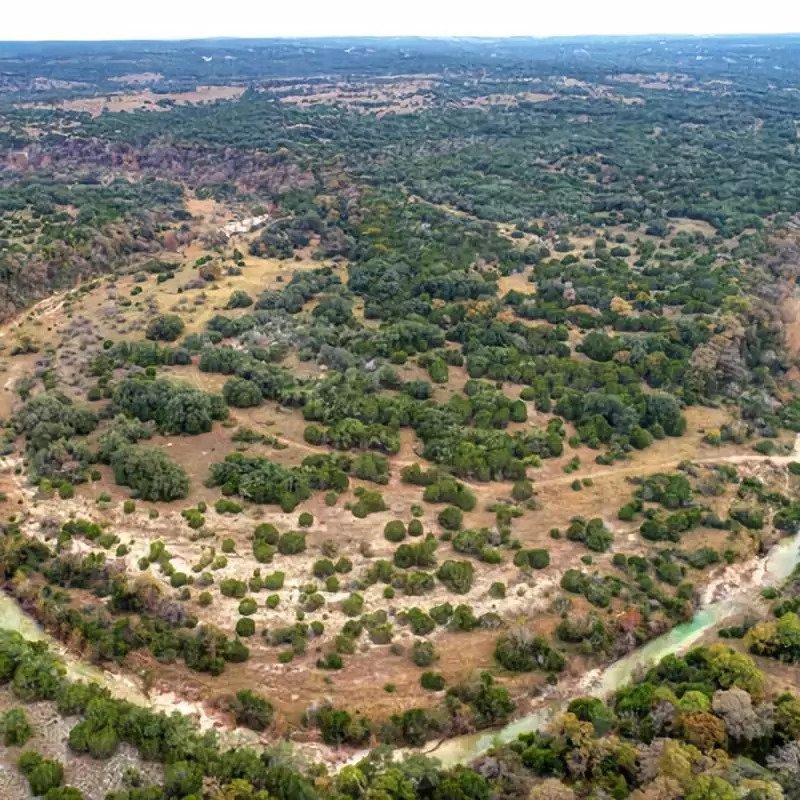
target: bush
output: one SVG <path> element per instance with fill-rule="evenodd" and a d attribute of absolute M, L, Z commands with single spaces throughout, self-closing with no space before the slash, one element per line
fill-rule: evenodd
<path fill-rule="evenodd" d="M 150 340 L 172 342 L 178 339 L 183 332 L 185 327 L 181 318 L 175 314 L 168 314 L 154 317 L 148 324 L 146 330 L 146 338 Z"/>
<path fill-rule="evenodd" d="M 227 597 L 244 598 L 247 592 L 247 584 L 243 581 L 232 577 L 230 578 L 226 578 L 220 581 L 220 590 L 223 595 Z"/>
<path fill-rule="evenodd" d="M 414 607 L 409 610 L 407 616 L 412 632 L 418 636 L 425 636 L 434 630 L 436 624 L 432 618 L 426 613 L 417 607 Z"/>
<path fill-rule="evenodd" d="M 247 689 L 242 689 L 237 692 L 230 701 L 230 709 L 234 716 L 238 725 L 244 726 L 256 731 L 263 731 L 268 727 L 274 717 L 274 709 L 271 703 L 259 694 Z"/>
<path fill-rule="evenodd" d="M 237 408 L 247 408 L 259 406 L 263 401 L 263 395 L 258 384 L 253 381 L 238 377 L 231 377 L 225 383 L 223 387 L 223 398 L 228 405 Z"/>
<path fill-rule="evenodd" d="M 188 525 L 192 530 L 196 530 L 202 527 L 205 523 L 205 517 L 198 509 L 186 509 L 181 512 L 181 516 L 186 520 Z"/>
<path fill-rule="evenodd" d="M 253 300 L 247 292 L 239 289 L 233 291 L 226 305 L 226 309 L 234 309 L 245 308 L 253 305 Z"/>
<path fill-rule="evenodd" d="M 533 495 L 533 485 L 528 479 L 522 479 L 513 484 L 511 495 L 516 502 L 521 502 L 530 499 Z"/>
<path fill-rule="evenodd" d="M 346 744 L 354 746 L 362 745 L 369 739 L 370 733 L 369 723 L 359 717 L 353 717 L 349 712 L 337 709 L 331 706 L 325 706 L 316 713 L 316 723 L 320 730 L 324 743 L 331 745 L 337 745 Z"/>
<path fill-rule="evenodd" d="M 506 585 L 501 582 L 494 582 L 490 587 L 488 592 L 490 597 L 494 599 L 504 599 L 506 596 Z"/>
<path fill-rule="evenodd" d="M 312 514 L 308 512 L 304 512 L 299 515 L 298 521 L 298 525 L 303 528 L 308 528 L 312 526 L 314 522 L 314 518 Z"/>
<path fill-rule="evenodd" d="M 423 640 L 416 640 L 412 649 L 411 658 L 414 664 L 420 667 L 425 667 L 431 665 L 437 658 L 435 651 L 434 646 L 431 642 Z"/>
<path fill-rule="evenodd" d="M 241 617 L 236 624 L 236 634 L 243 637 L 249 637 L 255 634 L 255 622 L 249 617 Z"/>
<path fill-rule="evenodd" d="M 463 511 L 471 511 L 475 508 L 477 500 L 474 494 L 463 483 L 451 478 L 441 478 L 426 486 L 423 497 L 426 502 L 437 503 L 447 503 L 455 506 Z M 405 478 L 411 482 L 416 482 L 416 473 L 406 472 Z M 425 478 L 420 477 L 423 481 Z"/>
<path fill-rule="evenodd" d="M 214 503 L 215 511 L 220 514 L 236 514 L 241 513 L 243 509 L 240 504 L 232 500 L 225 498 L 220 498 Z"/>
<path fill-rule="evenodd" d="M 461 528 L 463 520 L 463 514 L 461 510 L 454 506 L 448 506 L 438 514 L 437 519 L 440 525 L 447 530 L 455 531 Z"/>
<path fill-rule="evenodd" d="M 312 570 L 315 577 L 321 579 L 325 579 L 333 575 L 336 570 L 334 563 L 329 559 L 326 558 L 317 560 L 314 564 Z"/>
<path fill-rule="evenodd" d="M 344 664 L 343 660 L 339 654 L 335 652 L 331 652 L 326 654 L 323 658 L 317 660 L 316 665 L 318 668 L 328 670 L 338 670 L 343 668 Z"/>
<path fill-rule="evenodd" d="M 559 672 L 565 667 L 565 660 L 563 656 L 551 647 L 547 640 L 539 636 L 529 636 L 524 630 L 500 637 L 497 642 L 495 649 L 495 658 L 502 666 L 511 671 L 518 672 L 526 672 L 536 670 L 542 670 L 548 672 Z"/>
<path fill-rule="evenodd" d="M 464 631 L 468 632 L 473 630 L 479 625 L 479 621 L 470 607 L 464 604 L 460 604 L 454 608 L 450 622 L 450 626 L 453 630 L 460 631 Z"/>
<path fill-rule="evenodd" d="M 305 534 L 297 531 L 290 531 L 281 535 L 278 542 L 278 551 L 283 555 L 291 555 L 300 553 L 305 551 L 306 547 L 306 543 Z"/>
<path fill-rule="evenodd" d="M 353 504 L 350 509 L 352 514 L 358 518 L 363 518 L 372 513 L 376 513 L 386 510 L 385 502 L 383 497 L 379 492 L 366 490 L 362 487 L 358 487 L 355 491 L 357 498 L 357 502 Z"/>
<path fill-rule="evenodd" d="M 28 780 L 32 794 L 36 796 L 44 795 L 51 789 L 61 785 L 63 778 L 63 766 L 57 761 L 44 758 L 37 753 L 28 751 L 22 754 L 18 761 L 18 766 Z"/>
<path fill-rule="evenodd" d="M 66 786 L 53 787 L 48 791 L 43 800 L 85 800 L 84 796 L 77 788 Z"/>
<path fill-rule="evenodd" d="M 2 732 L 4 747 L 19 747 L 25 744 L 32 734 L 32 730 L 27 718 L 25 711 L 19 707 L 8 709 L 0 718 L 0 734 Z"/>
<path fill-rule="evenodd" d="M 268 575 L 263 578 L 263 585 L 266 590 L 275 591 L 282 589 L 284 585 L 285 577 L 285 572 L 277 571 Z"/>
<path fill-rule="evenodd" d="M 422 673 L 420 680 L 420 684 L 422 688 L 431 691 L 440 691 L 444 689 L 445 685 L 445 679 L 441 673 L 427 671 Z"/>
<path fill-rule="evenodd" d="M 344 614 L 350 617 L 354 617 L 360 615 L 364 606 L 364 600 L 363 596 L 357 593 L 352 594 L 342 602 L 342 610 Z"/>
<path fill-rule="evenodd" d="M 399 520 L 393 520 L 386 523 L 384 527 L 384 536 L 386 540 L 395 543 L 402 541 L 406 535 L 406 529 L 404 523 Z"/>
<path fill-rule="evenodd" d="M 189 489 L 189 478 L 184 469 L 173 461 L 160 449 L 135 446 L 128 446 L 121 449 L 111 456 L 111 464 L 116 484 L 130 487 L 139 498 L 150 501 L 163 501 L 167 502 L 187 496 Z"/>
<path fill-rule="evenodd" d="M 235 552 L 235 543 L 232 538 L 228 537 L 228 538 L 223 539 L 221 546 L 222 552 L 226 554 L 230 554 Z"/>
<path fill-rule="evenodd" d="M 269 523 L 262 523 L 257 525 L 254 531 L 254 541 L 263 541 L 271 545 L 277 545 L 280 535 L 278 529 L 273 525 Z"/>
<path fill-rule="evenodd" d="M 257 609 L 257 602 L 252 598 L 247 597 L 241 600 L 238 609 L 239 614 L 245 616 L 249 616 L 255 613 Z"/>
<path fill-rule="evenodd" d="M 408 535 L 413 537 L 417 537 L 422 535 L 424 531 L 422 523 L 419 519 L 414 518 L 408 523 L 407 530 Z"/>
<path fill-rule="evenodd" d="M 550 562 L 549 552 L 545 549 L 537 548 L 535 549 L 522 549 L 517 552 L 514 557 L 514 564 L 521 568 L 529 567 L 535 569 L 543 569 L 549 566 Z"/>
<path fill-rule="evenodd" d="M 436 574 L 438 579 L 451 591 L 455 593 L 462 594 L 466 593 L 470 590 L 473 581 L 474 569 L 471 563 L 467 561 L 446 560 L 439 568 Z"/>

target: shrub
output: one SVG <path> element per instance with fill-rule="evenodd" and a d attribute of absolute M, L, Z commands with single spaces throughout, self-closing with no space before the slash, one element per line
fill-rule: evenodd
<path fill-rule="evenodd" d="M 454 608 L 452 616 L 450 620 L 450 626 L 453 630 L 460 631 L 464 631 L 468 632 L 473 630 L 479 625 L 479 621 L 470 607 L 464 604 L 460 604 Z"/>
<path fill-rule="evenodd" d="M 437 657 L 435 651 L 434 646 L 431 642 L 424 640 L 416 640 L 412 649 L 411 658 L 414 664 L 420 667 L 425 667 L 433 664 Z"/>
<path fill-rule="evenodd" d="M 416 636 L 424 636 L 433 631 L 436 624 L 432 618 L 427 613 L 416 607 L 414 607 L 409 610 L 407 617 L 412 631 Z"/>
<path fill-rule="evenodd" d="M 60 785 L 63 779 L 63 766 L 57 761 L 44 758 L 37 753 L 28 751 L 22 754 L 18 761 L 18 766 L 28 780 L 32 794 L 36 796 L 44 795 L 51 789 Z"/>
<path fill-rule="evenodd" d="M 357 593 L 352 594 L 342 602 L 342 610 L 344 614 L 350 617 L 358 616 L 362 612 L 364 604 L 364 600 L 363 596 Z"/>
<path fill-rule="evenodd" d="M 451 604 L 447 602 L 433 607 L 428 612 L 438 625 L 445 625 L 451 619 L 453 612 L 453 608 Z"/>
<path fill-rule="evenodd" d="M 220 590 L 223 595 L 227 597 L 244 598 L 247 591 L 247 586 L 245 582 L 235 578 L 229 577 L 220 581 Z"/>
<path fill-rule="evenodd" d="M 530 499 L 533 495 L 533 487 L 531 482 L 525 478 L 521 480 L 517 481 L 513 484 L 511 495 L 515 501 L 520 502 Z"/>
<path fill-rule="evenodd" d="M 316 578 L 323 579 L 333 576 L 336 570 L 334 564 L 330 559 L 324 558 L 326 559 L 320 559 L 315 562 L 312 569 L 313 573 Z"/>
<path fill-rule="evenodd" d="M 220 514 L 236 514 L 241 513 L 243 509 L 241 505 L 235 501 L 225 498 L 220 498 L 214 503 L 215 511 Z"/>
<path fill-rule="evenodd" d="M 495 658 L 502 666 L 511 671 L 520 672 L 526 672 L 538 669 L 548 672 L 559 672 L 565 667 L 565 659 L 559 652 L 553 649 L 544 637 L 528 635 L 526 631 L 515 631 L 498 639 L 495 649 Z"/>
<path fill-rule="evenodd" d="M 384 527 L 384 537 L 389 541 L 395 543 L 402 541 L 406 535 L 406 529 L 404 523 L 399 520 L 393 520 L 386 523 Z"/>
<path fill-rule="evenodd" d="M 135 446 L 122 447 L 110 457 L 115 483 L 130 487 L 139 498 L 150 501 L 170 501 L 186 497 L 189 490 L 189 478 L 184 469 L 173 461 L 160 449 Z"/>
<path fill-rule="evenodd" d="M 262 523 L 255 527 L 254 536 L 254 541 L 263 541 L 271 545 L 277 545 L 280 537 L 278 529 L 273 525 L 269 523 Z"/>
<path fill-rule="evenodd" d="M 549 566 L 550 562 L 549 552 L 545 549 L 539 548 L 534 549 L 522 549 L 517 551 L 514 557 L 514 564 L 520 568 L 524 568 L 528 567 L 536 569 L 543 569 Z"/>
<path fill-rule="evenodd" d="M 438 514 L 437 519 L 440 525 L 446 530 L 455 531 L 461 528 L 463 520 L 463 514 L 461 510 L 454 506 L 448 506 Z"/>
<path fill-rule="evenodd" d="M 249 408 L 259 406 L 263 401 L 264 397 L 258 384 L 253 381 L 238 377 L 231 377 L 225 383 L 223 387 L 223 398 L 228 405 L 237 408 Z"/>
<path fill-rule="evenodd" d="M 408 535 L 413 537 L 417 537 L 422 535 L 424 531 L 422 523 L 419 519 L 413 518 L 408 524 L 407 529 Z"/>
<path fill-rule="evenodd" d="M 467 561 L 446 560 L 439 568 L 436 574 L 438 579 L 451 591 L 455 593 L 462 594 L 466 593 L 471 589 L 474 573 L 474 569 L 471 563 Z"/>
<path fill-rule="evenodd" d="M 238 609 L 239 614 L 245 616 L 249 616 L 255 613 L 257 609 L 257 602 L 252 598 L 247 597 L 241 600 Z"/>
<path fill-rule="evenodd" d="M 353 717 L 349 712 L 337 709 L 331 706 L 325 706 L 316 713 L 316 723 L 320 730 L 324 743 L 331 745 L 348 744 L 354 746 L 362 745 L 369 739 L 370 733 L 369 723 L 359 717 Z"/>
<path fill-rule="evenodd" d="M 226 305 L 226 309 L 236 309 L 248 307 L 253 305 L 253 300 L 248 293 L 240 289 L 238 289 L 233 291 Z"/>
<path fill-rule="evenodd" d="M 431 691 L 440 691 L 444 689 L 445 685 L 445 679 L 441 673 L 427 671 L 422 673 L 420 680 L 420 684 L 422 688 Z"/>
<path fill-rule="evenodd" d="M 181 516 L 186 520 L 190 529 L 196 530 L 202 527 L 205 523 L 205 517 L 198 509 L 186 509 L 181 512 Z"/>
<path fill-rule="evenodd" d="M 278 551 L 283 555 L 288 555 L 297 554 L 305 551 L 306 547 L 306 543 L 305 534 L 297 531 L 290 531 L 281 535 L 278 544 Z"/>
<path fill-rule="evenodd" d="M 569 540 L 581 542 L 589 549 L 596 552 L 604 552 L 608 550 L 613 542 L 614 536 L 612 532 L 606 528 L 600 518 L 593 518 L 587 522 L 581 518 L 574 518 L 567 530 L 566 535 Z"/>
<path fill-rule="evenodd" d="M 308 512 L 304 512 L 299 515 L 298 521 L 298 525 L 304 528 L 308 528 L 312 526 L 314 521 L 314 518 L 312 514 Z"/>
<path fill-rule="evenodd" d="M 437 503 L 447 503 L 456 507 L 463 511 L 472 511 L 476 505 L 476 497 L 463 483 L 451 478 L 442 478 L 428 484 L 423 494 L 423 498 L 426 502 Z M 413 479 L 412 473 L 406 473 L 406 479 Z"/>
<path fill-rule="evenodd" d="M 344 557 L 340 557 L 337 561 L 335 565 L 336 572 L 342 574 L 349 573 L 352 569 L 352 563 L 349 558 Z"/>
<path fill-rule="evenodd" d="M 372 513 L 376 513 L 386 510 L 386 506 L 383 497 L 379 492 L 366 490 L 362 487 L 358 487 L 355 491 L 357 498 L 357 502 L 351 505 L 350 509 L 353 515 L 359 518 L 363 518 Z"/>
<path fill-rule="evenodd" d="M 0 718 L 0 731 L 3 737 L 3 742 L 6 747 L 19 747 L 25 744 L 32 734 L 32 730 L 27 718 L 25 711 L 19 707 L 8 709 Z"/>
<path fill-rule="evenodd" d="M 255 634 L 255 622 L 249 617 L 241 617 L 236 624 L 236 634 L 243 637 L 249 637 Z"/>
<path fill-rule="evenodd" d="M 174 588 L 180 588 L 184 586 L 189 582 L 189 578 L 185 573 L 179 572 L 174 572 L 170 577 L 170 585 Z"/>
<path fill-rule="evenodd" d="M 174 342 L 183 332 L 185 327 L 181 318 L 175 314 L 168 314 L 154 317 L 148 324 L 146 330 L 146 338 L 150 340 Z"/>
<path fill-rule="evenodd" d="M 504 599 L 506 596 L 506 585 L 501 582 L 493 582 L 489 589 L 489 596 L 494 599 Z"/>
<path fill-rule="evenodd" d="M 263 582 L 264 588 L 270 591 L 276 591 L 283 588 L 285 579 L 285 573 L 280 571 L 276 571 L 264 577 Z"/>
<path fill-rule="evenodd" d="M 256 731 L 263 731 L 268 727 L 274 717 L 274 708 L 268 700 L 260 695 L 248 689 L 242 689 L 237 692 L 230 701 L 230 709 L 234 716 L 238 725 L 244 726 Z"/>
<path fill-rule="evenodd" d="M 228 554 L 232 554 L 235 550 L 235 543 L 233 539 L 229 537 L 223 539 L 221 546 L 223 553 Z"/>
<path fill-rule="evenodd" d="M 323 658 L 317 660 L 316 665 L 318 668 L 328 670 L 338 670 L 343 668 L 344 664 L 341 655 L 335 652 L 331 652 L 326 654 Z"/>

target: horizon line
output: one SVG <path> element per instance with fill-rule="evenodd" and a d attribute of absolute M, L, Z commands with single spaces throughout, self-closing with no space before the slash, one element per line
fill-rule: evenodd
<path fill-rule="evenodd" d="M 232 35 L 175 37 L 171 36 L 147 38 L 46 39 L 0 39 L 0 45 L 19 44 L 39 45 L 62 44 L 120 44 L 230 42 L 306 41 L 367 40 L 389 42 L 399 40 L 495 42 L 513 41 L 592 40 L 623 39 L 633 40 L 654 39 L 694 39 L 779 38 L 800 37 L 800 30 L 795 31 L 727 32 L 649 32 L 627 33 L 589 33 L 485 35 L 471 34 L 309 34 L 260 36 Z"/>

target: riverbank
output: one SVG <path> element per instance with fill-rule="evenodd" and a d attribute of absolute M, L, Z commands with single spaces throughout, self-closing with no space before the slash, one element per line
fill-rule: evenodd
<path fill-rule="evenodd" d="M 699 642 L 711 628 L 745 610 L 752 609 L 761 602 L 760 593 L 765 586 L 777 584 L 786 579 L 800 562 L 800 534 L 779 541 L 768 553 L 752 562 L 743 569 L 736 567 L 727 570 L 706 588 L 702 599 L 715 598 L 712 602 L 703 602 L 690 621 L 678 625 L 625 656 L 609 664 L 592 670 L 579 677 L 559 681 L 558 685 L 550 688 L 532 702 L 533 711 L 501 728 L 443 740 L 431 747 L 399 751 L 404 754 L 415 752 L 435 756 L 446 767 L 471 761 L 495 746 L 513 741 L 521 734 L 533 731 L 543 726 L 575 697 L 588 695 L 604 698 L 629 681 L 639 670 L 644 669 L 670 654 L 680 652 Z M 354 764 L 363 754 L 358 754 L 347 761 Z M 732 589 L 736 594 L 718 597 Z M 735 573 L 738 583 L 732 583 Z"/>

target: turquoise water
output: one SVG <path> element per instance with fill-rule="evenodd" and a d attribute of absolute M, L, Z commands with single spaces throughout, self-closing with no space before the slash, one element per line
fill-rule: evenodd
<path fill-rule="evenodd" d="M 93 682 L 105 687 L 116 697 L 140 705 L 150 705 L 149 698 L 139 690 L 131 679 L 105 671 L 70 655 L 63 645 L 44 631 L 38 623 L 25 613 L 15 599 L 0 590 L 0 628 L 16 630 L 25 638 L 32 641 L 45 641 L 64 663 L 69 678 Z"/>
<path fill-rule="evenodd" d="M 762 587 L 779 583 L 790 575 L 800 559 L 800 535 L 782 541 L 760 560 L 752 577 L 732 590 L 731 595 L 699 609 L 691 620 L 676 627 L 608 666 L 590 674 L 590 687 L 582 692 L 602 697 L 628 681 L 638 669 L 657 661 L 668 654 L 681 651 L 696 642 L 712 627 L 752 605 Z M 27 639 L 47 641 L 56 653 L 60 654 L 71 677 L 95 682 L 109 689 L 114 696 L 142 705 L 151 705 L 150 700 L 131 680 L 102 670 L 71 656 L 58 641 L 51 637 L 30 617 L 25 613 L 13 598 L 0 591 L 0 627 L 17 630 Z M 519 734 L 539 729 L 569 701 L 557 695 L 557 689 L 550 689 L 552 694 L 541 697 L 541 708 L 497 730 L 457 737 L 443 741 L 437 747 L 427 750 L 446 766 L 470 761 L 497 744 L 513 741 Z"/>
<path fill-rule="evenodd" d="M 736 587 L 729 596 L 700 608 L 691 620 L 677 626 L 622 658 L 597 672 L 589 688 L 582 692 L 602 698 L 630 680 L 637 670 L 659 660 L 669 654 L 682 651 L 701 639 L 709 629 L 752 605 L 763 587 L 780 583 L 790 575 L 800 560 L 800 535 L 783 540 L 761 559 L 752 577 L 745 584 Z M 544 725 L 568 703 L 568 699 L 545 695 L 542 699 L 543 707 L 497 730 L 457 737 L 445 741 L 428 751 L 447 766 L 470 761 L 488 750 L 495 745 L 512 741 L 520 734 L 536 730 Z"/>

